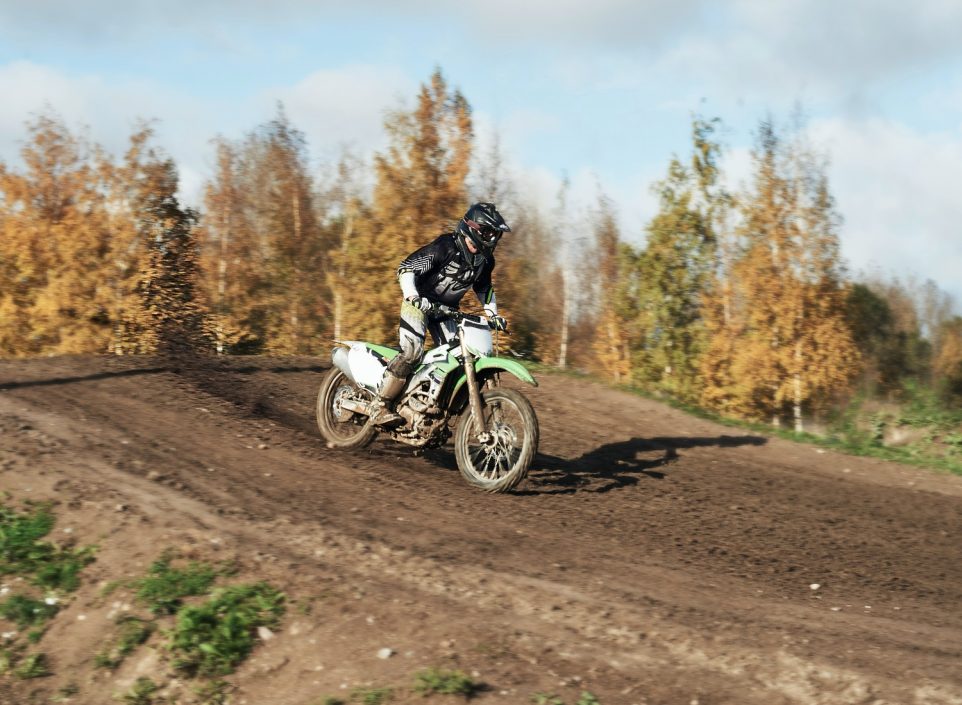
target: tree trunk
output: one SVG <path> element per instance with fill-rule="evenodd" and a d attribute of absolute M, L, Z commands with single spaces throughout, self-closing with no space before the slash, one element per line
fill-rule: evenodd
<path fill-rule="evenodd" d="M 796 369 L 793 379 L 794 405 L 794 413 L 795 431 L 799 433 L 804 431 L 802 415 L 802 391 L 801 374 L 802 352 L 802 344 L 800 340 L 796 343 L 795 357 Z"/>
<path fill-rule="evenodd" d="M 568 292 L 569 288 L 568 283 L 569 276 L 563 264 L 562 273 L 563 305 L 562 314 L 562 321 L 560 339 L 560 349 L 559 354 L 558 367 L 562 369 L 566 369 L 567 359 L 567 353 L 569 333 L 569 320 L 570 312 L 569 308 L 570 304 Z"/>

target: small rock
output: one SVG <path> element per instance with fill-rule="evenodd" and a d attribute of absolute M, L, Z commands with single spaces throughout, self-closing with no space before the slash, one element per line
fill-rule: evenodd
<path fill-rule="evenodd" d="M 377 655 L 378 658 L 384 660 L 388 659 L 395 654 L 394 650 L 388 647 L 385 647 L 378 650 Z"/>
<path fill-rule="evenodd" d="M 151 481 L 160 481 L 164 479 L 163 474 L 155 470 L 152 470 L 147 473 L 147 479 Z"/>
<path fill-rule="evenodd" d="M 117 504 L 114 508 L 116 512 L 125 512 L 128 508 L 126 504 Z"/>
<path fill-rule="evenodd" d="M 809 586 L 811 590 L 815 591 L 819 589 L 820 589 L 821 585 L 817 583 L 813 583 Z"/>
<path fill-rule="evenodd" d="M 265 626 L 258 626 L 257 632 L 259 639 L 265 642 L 269 641 L 274 637 L 274 633 L 270 629 Z"/>
<path fill-rule="evenodd" d="M 259 443 L 257 447 L 258 449 L 263 450 L 268 449 L 269 446 L 265 443 Z"/>

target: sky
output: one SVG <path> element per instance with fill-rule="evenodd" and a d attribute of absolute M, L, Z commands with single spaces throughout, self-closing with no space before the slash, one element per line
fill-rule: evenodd
<path fill-rule="evenodd" d="M 184 200 L 199 207 L 203 184 L 213 171 L 212 137 L 235 139 L 273 117 L 281 100 L 293 124 L 304 132 L 317 167 L 336 160 L 344 147 L 366 156 L 386 145 L 382 125 L 386 111 L 411 104 L 419 86 L 437 66 L 472 105 L 480 150 L 497 135 L 515 185 L 547 209 L 567 178 L 574 210 L 588 208 L 601 188 L 614 202 L 625 240 L 639 244 L 657 205 L 650 185 L 664 175 L 670 157 L 689 153 L 691 115 L 720 116 L 729 188 L 737 189 L 748 180 L 754 130 L 768 116 L 785 124 L 800 105 L 810 141 L 827 156 L 830 185 L 844 221 L 840 229 L 842 251 L 854 276 L 873 271 L 932 280 L 962 303 L 962 0 L 591 0 L 375 0 L 165 0 L 0 0 L 0 160 L 16 168 L 28 118 L 49 108 L 117 155 L 140 118 L 156 119 L 158 143 L 179 162 Z"/>

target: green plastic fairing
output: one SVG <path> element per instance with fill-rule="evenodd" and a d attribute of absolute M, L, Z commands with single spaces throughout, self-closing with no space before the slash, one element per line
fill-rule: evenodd
<path fill-rule="evenodd" d="M 383 356 L 385 359 L 390 360 L 397 356 L 400 353 L 397 349 L 377 344 L 369 343 L 364 343 L 365 346 Z"/>
<path fill-rule="evenodd" d="M 476 372 L 480 373 L 485 370 L 501 370 L 509 372 L 525 382 L 535 386 L 539 386 L 537 382 L 527 369 L 521 363 L 507 358 L 493 357 L 481 357 L 476 360 L 475 365 Z M 466 378 L 462 375 L 456 384 L 450 398 L 454 398 L 461 386 L 466 382 Z"/>

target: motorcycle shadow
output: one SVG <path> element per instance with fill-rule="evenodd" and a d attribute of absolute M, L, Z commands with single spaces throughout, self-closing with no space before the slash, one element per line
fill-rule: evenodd
<path fill-rule="evenodd" d="M 514 491 L 517 495 L 568 494 L 579 492 L 601 493 L 636 485 L 643 478 L 661 480 L 667 475 L 663 470 L 679 459 L 678 449 L 712 446 L 729 447 L 766 444 L 767 439 L 759 436 L 723 436 L 716 437 L 671 437 L 637 438 L 604 445 L 573 459 L 538 453 L 529 471 L 527 488 Z"/>

